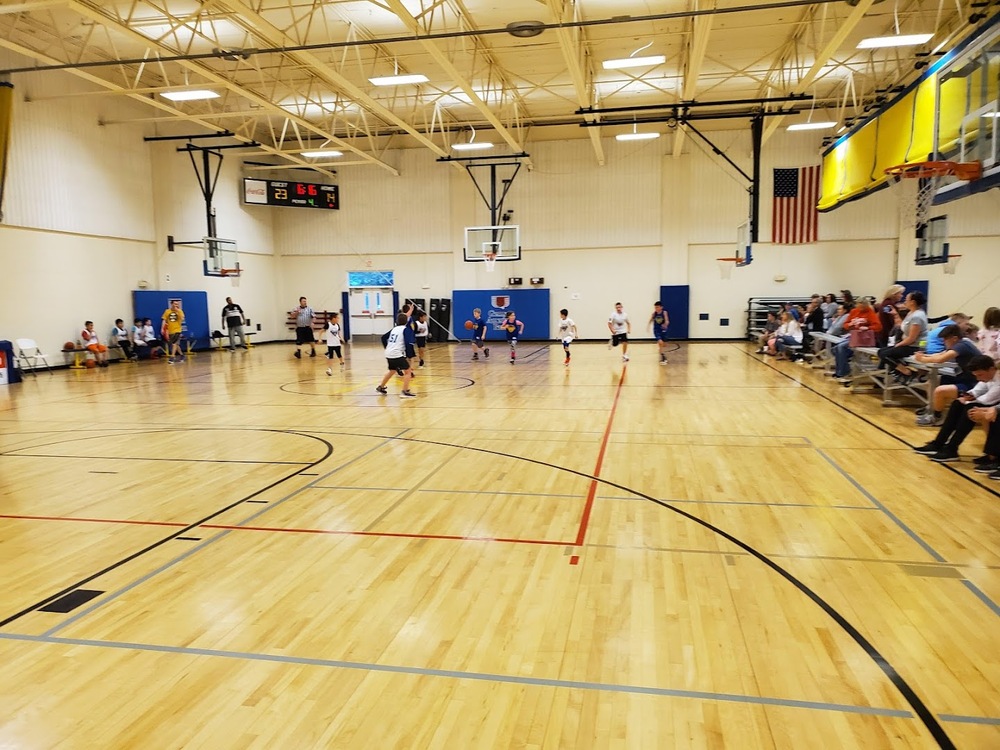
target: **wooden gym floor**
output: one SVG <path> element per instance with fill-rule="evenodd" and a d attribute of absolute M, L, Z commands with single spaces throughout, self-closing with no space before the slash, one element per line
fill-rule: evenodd
<path fill-rule="evenodd" d="M 685 344 L 660 368 L 653 343 L 633 344 L 629 366 L 602 345 L 575 344 L 572 367 L 563 367 L 560 347 L 525 343 L 513 368 L 499 344 L 488 362 L 469 363 L 467 348 L 437 346 L 413 385 L 421 398 L 400 402 L 396 381 L 385 398 L 373 393 L 385 362 L 372 344 L 354 345 L 346 370 L 327 377 L 323 358 L 294 360 L 289 346 L 261 346 L 247 353 L 205 352 L 179 366 L 156 362 L 29 376 L 22 385 L 0 390 L 0 571 L 0 748 L 795 748 L 1000 747 L 1000 503 L 994 483 L 971 481 L 968 460 L 957 468 L 934 464 L 907 447 L 929 439 L 908 410 L 883 410 L 872 397 L 851 396 L 806 367 L 760 360 L 741 343 Z M 977 432 L 966 442 L 966 459 L 982 444 Z"/>

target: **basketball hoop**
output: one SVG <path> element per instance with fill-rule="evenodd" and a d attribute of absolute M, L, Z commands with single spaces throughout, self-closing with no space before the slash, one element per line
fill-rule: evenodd
<path fill-rule="evenodd" d="M 943 269 L 945 274 L 952 275 L 956 274 L 957 267 L 959 260 L 962 256 L 959 254 L 954 255 L 948 255 L 948 256 L 944 263 Z"/>
<path fill-rule="evenodd" d="M 485 253 L 483 257 L 485 265 L 485 270 L 488 272 L 493 272 L 495 268 L 496 258 L 497 260 L 497 254 L 492 252 L 488 252 L 490 253 Z"/>
<path fill-rule="evenodd" d="M 981 162 L 925 161 L 911 164 L 902 164 L 884 169 L 888 183 L 898 197 L 901 219 L 906 223 L 916 225 L 925 223 L 937 192 L 946 177 L 953 176 L 960 180 L 967 181 L 979 179 L 982 173 Z M 906 179 L 918 180 L 915 194 L 912 195 L 901 187 Z"/>
<path fill-rule="evenodd" d="M 232 269 L 220 268 L 219 271 L 219 275 L 224 277 L 233 276 L 240 276 L 240 269 Z"/>
<path fill-rule="evenodd" d="M 741 259 L 738 257 L 729 257 L 725 258 L 717 258 L 719 269 L 721 279 L 730 279 L 732 271 L 739 263 Z"/>

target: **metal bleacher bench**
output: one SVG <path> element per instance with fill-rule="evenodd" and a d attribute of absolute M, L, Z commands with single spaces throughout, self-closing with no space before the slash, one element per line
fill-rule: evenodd
<path fill-rule="evenodd" d="M 851 381 L 850 385 L 852 394 L 863 387 L 875 388 L 881 390 L 883 407 L 906 406 L 899 397 L 909 397 L 926 406 L 932 401 L 934 391 L 940 383 L 941 374 L 953 374 L 957 372 L 953 364 L 947 363 L 933 363 L 919 362 L 911 357 L 904 360 L 908 368 L 925 372 L 927 376 L 925 381 L 917 380 L 900 381 L 893 377 L 891 367 L 879 368 L 877 364 L 878 349 L 874 347 L 858 347 L 853 350 Z"/>

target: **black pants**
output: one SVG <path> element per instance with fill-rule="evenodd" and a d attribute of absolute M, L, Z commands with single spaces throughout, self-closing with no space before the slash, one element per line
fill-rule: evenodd
<path fill-rule="evenodd" d="M 964 440 L 977 425 L 968 416 L 968 410 L 982 405 L 975 402 L 966 403 L 956 400 L 951 403 L 944 421 L 934 441 L 943 450 L 949 452 L 957 452 L 958 448 Z"/>
<path fill-rule="evenodd" d="M 987 437 L 984 448 L 984 453 L 991 456 L 1000 457 L 1000 417 L 990 424 Z"/>
<path fill-rule="evenodd" d="M 890 366 L 894 368 L 906 358 L 920 350 L 915 346 L 894 346 L 880 349 L 878 352 L 879 362 L 879 368 L 883 370 L 886 366 Z"/>

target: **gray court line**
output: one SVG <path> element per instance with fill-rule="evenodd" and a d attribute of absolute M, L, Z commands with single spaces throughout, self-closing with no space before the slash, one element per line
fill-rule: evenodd
<path fill-rule="evenodd" d="M 1000 616 L 1000 606 L 989 597 L 971 581 L 963 578 L 962 583 L 997 615 Z"/>
<path fill-rule="evenodd" d="M 817 449 L 818 453 L 829 463 L 905 533 L 938 562 L 947 563 L 948 561 L 871 494 L 859 483 L 855 480 L 821 449 Z M 967 588 L 982 602 L 993 611 L 995 615 L 1000 616 L 1000 606 L 995 602 L 973 582 L 963 579 L 962 583 Z"/>
<path fill-rule="evenodd" d="M 191 655 L 365 671 L 471 680 L 507 684 L 682 698 L 805 709 L 912 719 L 914 714 L 907 710 L 736 694 L 617 684 L 438 669 L 410 666 L 346 661 L 272 654 L 98 640 L 0 633 L 0 639 L 27 641 L 61 645 L 86 646 L 124 650 Z"/>
<path fill-rule="evenodd" d="M 420 491 L 420 486 L 435 476 L 447 463 L 447 459 L 442 461 L 421 479 L 412 487 L 407 490 L 394 502 L 367 525 L 362 530 L 366 532 L 373 531 L 376 526 L 409 498 Z M 464 449 L 457 448 L 452 453 L 453 458 Z"/>
<path fill-rule="evenodd" d="M 938 562 L 947 562 L 945 558 L 936 551 L 915 532 L 911 529 L 897 516 L 869 492 L 834 460 L 821 449 L 816 449 L 817 453 L 825 460 L 853 486 L 884 514 L 931 557 Z"/>
<path fill-rule="evenodd" d="M 1000 726 L 1000 718 L 992 717 L 984 717 L 944 714 L 939 714 L 938 718 L 943 721 L 959 723 Z"/>
<path fill-rule="evenodd" d="M 114 600 L 156 576 L 168 570 L 183 560 L 228 535 L 233 530 L 227 530 L 223 533 L 218 534 L 128 584 L 109 595 L 100 597 L 97 602 L 44 632 L 43 636 L 50 636 L 79 620 L 106 604 Z M 242 526 L 247 524 L 276 507 L 299 495 L 311 486 L 313 482 L 295 490 L 233 525 Z M 363 458 L 404 434 L 408 430 L 404 430 L 395 436 L 387 438 L 380 443 L 319 477 L 314 481 L 320 481 Z"/>
<path fill-rule="evenodd" d="M 207 459 L 185 458 L 157 457 L 113 456 L 95 456 L 60 454 L 45 454 L 11 453 L 3 453 L 4 457 L 35 457 L 69 459 L 83 459 L 109 461 L 147 461 L 208 463 L 223 464 L 249 464 L 272 465 L 306 465 L 310 462 L 273 461 L 263 460 L 229 459 Z"/>

